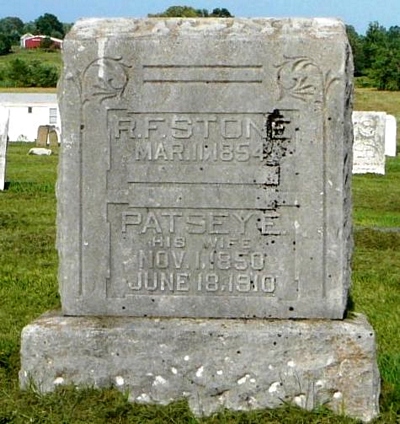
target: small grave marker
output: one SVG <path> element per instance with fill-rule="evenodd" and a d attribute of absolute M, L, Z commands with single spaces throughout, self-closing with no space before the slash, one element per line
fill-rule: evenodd
<path fill-rule="evenodd" d="M 366 173 L 385 174 L 385 140 L 386 112 L 374 112 L 354 111 L 352 116 L 354 128 L 353 164 L 353 174 Z"/>

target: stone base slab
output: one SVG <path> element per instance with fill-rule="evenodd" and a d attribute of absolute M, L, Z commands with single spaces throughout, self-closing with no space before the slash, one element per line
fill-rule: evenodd
<path fill-rule="evenodd" d="M 74 384 L 80 386 L 105 387 L 114 386 L 129 393 L 131 402 L 163 404 L 186 397 L 195 415 L 208 415 L 220 409 L 247 410 L 262 408 L 276 408 L 288 401 L 310 410 L 323 404 L 336 412 L 369 421 L 377 416 L 379 408 L 380 379 L 376 361 L 374 331 L 363 316 L 359 315 L 343 321 L 309 320 L 293 321 L 281 320 L 197 319 L 154 318 L 66 317 L 54 312 L 43 316 L 24 328 L 22 334 L 20 384 L 25 389 L 32 381 L 43 392 L 51 391 L 59 384 Z"/>

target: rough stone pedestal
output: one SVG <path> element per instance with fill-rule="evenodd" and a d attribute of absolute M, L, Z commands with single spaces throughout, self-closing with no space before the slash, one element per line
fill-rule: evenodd
<path fill-rule="evenodd" d="M 310 320 L 306 321 L 148 318 L 68 317 L 55 313 L 45 315 L 26 327 L 22 334 L 22 359 L 20 377 L 22 387 L 27 387 L 32 380 L 42 392 L 50 391 L 60 384 L 101 387 L 115 386 L 124 391 L 129 391 L 130 399 L 136 402 L 165 404 L 181 398 L 187 398 L 191 409 L 198 415 L 208 415 L 220 409 L 247 410 L 258 408 L 274 408 L 286 401 L 311 410 L 322 403 L 337 412 L 369 421 L 377 415 L 380 386 L 375 354 L 374 331 L 362 315 L 342 321 Z"/>

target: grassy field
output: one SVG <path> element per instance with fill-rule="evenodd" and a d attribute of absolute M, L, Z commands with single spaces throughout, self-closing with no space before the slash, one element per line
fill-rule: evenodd
<path fill-rule="evenodd" d="M 264 423 L 313 424 L 356 424 L 356 420 L 334 415 L 323 409 L 307 412 L 289 405 L 281 409 L 234 413 L 225 411 L 205 419 L 194 418 L 184 401 L 163 407 L 128 404 L 127 395 L 114 390 L 76 390 L 70 387 L 60 388 L 54 393 L 46 396 L 33 389 L 23 393 L 18 390 L 18 382 L 20 333 L 23 327 L 44 312 L 61 306 L 57 291 L 57 255 L 55 249 L 55 197 L 54 192 L 58 154 L 48 157 L 28 156 L 27 151 L 32 146 L 21 143 L 11 143 L 7 156 L 7 189 L 0 193 L 0 316 L 2 324 L 0 328 L 0 423 L 76 423 L 95 424 L 99 423 L 252 424 Z M 400 424 L 400 232 L 394 230 L 400 228 L 400 157 L 387 159 L 386 176 L 374 175 L 357 175 L 353 180 L 355 231 L 355 251 L 353 261 L 352 309 L 366 314 L 377 334 L 378 346 L 378 358 L 382 381 L 381 416 L 374 422 L 381 424 Z M 356 108 L 360 110 L 384 110 L 400 118 L 400 93 L 380 93 L 369 90 L 357 90 Z"/>
<path fill-rule="evenodd" d="M 34 60 L 38 60 L 38 61 L 57 65 L 60 69 L 62 66 L 61 50 L 48 51 L 41 49 L 24 49 L 17 46 L 13 46 L 12 53 L 5 55 L 0 56 L 0 66 L 4 65 L 17 58 L 29 61 Z"/>
<path fill-rule="evenodd" d="M 48 88 L 36 87 L 0 87 L 0 93 L 56 93 L 57 91 L 56 87 L 52 88 L 52 87 Z"/>
<path fill-rule="evenodd" d="M 57 68 L 58 72 L 61 72 L 62 66 L 61 50 L 49 51 L 38 49 L 24 49 L 14 46 L 12 53 L 6 55 L 0 56 L 0 87 L 3 87 L 2 91 L 21 91 L 21 89 L 12 86 L 18 85 L 13 78 L 10 80 L 7 76 L 7 70 L 10 66 L 10 63 L 16 59 L 22 60 L 29 68 L 30 65 L 33 69 L 37 69 L 38 64 L 43 65 L 50 65 Z M 43 89 L 31 89 L 31 92 L 39 91 L 43 91 Z M 55 91 L 55 87 L 51 89 L 45 89 L 45 91 Z M 38 85 L 44 85 L 43 83 Z"/>

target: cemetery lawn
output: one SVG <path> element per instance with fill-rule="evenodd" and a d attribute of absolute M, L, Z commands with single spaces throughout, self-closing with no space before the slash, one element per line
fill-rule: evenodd
<path fill-rule="evenodd" d="M 392 227 L 400 227 L 400 186 L 398 183 L 397 176 L 400 171 L 400 162 L 395 158 L 387 157 L 386 166 L 386 175 L 353 175 L 353 181 L 354 221 L 357 226 L 377 227 L 386 227 L 389 232 Z M 386 92 L 363 88 L 356 90 L 354 109 L 362 111 L 383 111 L 395 116 L 398 123 L 397 138 L 397 152 L 400 152 L 400 92 Z M 385 196 L 381 195 L 384 190 Z"/>
<path fill-rule="evenodd" d="M 7 155 L 6 191 L 0 193 L 0 318 L 2 324 L 0 330 L 0 423 L 83 423 L 87 424 L 110 423 L 240 424 L 277 423 L 294 424 L 321 424 L 357 423 L 358 421 L 334 415 L 321 406 L 317 411 L 307 412 L 289 405 L 277 410 L 263 410 L 244 413 L 224 411 L 204 419 L 195 418 L 184 401 L 165 406 L 131 405 L 127 400 L 128 395 L 114 390 L 75 389 L 71 387 L 60 387 L 54 394 L 42 395 L 34 387 L 23 393 L 18 387 L 20 335 L 22 328 L 47 310 L 59 308 L 60 303 L 57 291 L 57 254 L 55 248 L 55 185 L 58 156 L 27 156 L 30 144 L 10 143 Z M 353 180 L 355 254 L 353 258 L 353 284 L 349 309 L 366 314 L 376 332 L 378 347 L 378 361 L 382 379 L 381 416 L 373 423 L 394 424 L 400 421 L 400 192 L 400 157 L 388 159 L 385 176 L 357 175 Z M 385 110 L 400 119 L 400 93 L 380 93 L 369 90 L 357 91 L 356 109 L 361 110 Z M 383 101 L 387 95 L 388 107 Z"/>

